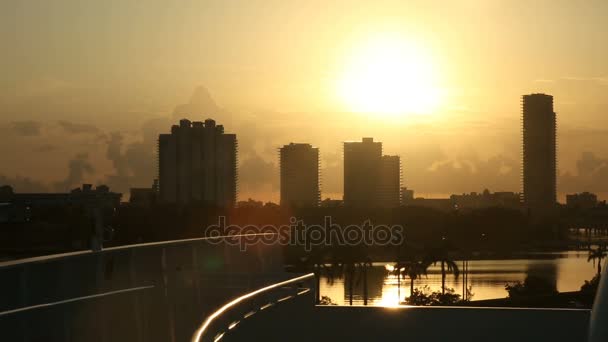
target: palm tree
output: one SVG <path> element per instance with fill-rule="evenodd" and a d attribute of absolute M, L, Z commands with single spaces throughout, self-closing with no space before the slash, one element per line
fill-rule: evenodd
<path fill-rule="evenodd" d="M 410 295 L 413 294 L 414 288 L 414 281 L 423 275 L 427 275 L 427 270 L 430 265 L 429 263 L 422 261 L 415 261 L 417 262 L 412 262 L 407 265 L 404 270 L 410 279 Z"/>
<path fill-rule="evenodd" d="M 459 269 L 456 263 L 449 256 L 446 248 L 441 248 L 434 253 L 430 254 L 427 260 L 428 263 L 435 265 L 438 263 L 441 265 L 442 285 L 442 294 L 445 294 L 445 284 L 446 276 L 448 272 L 453 274 L 456 279 L 457 279 L 460 273 Z"/>
<path fill-rule="evenodd" d="M 322 254 L 317 252 L 318 253 L 311 253 L 307 255 L 300 257 L 300 261 L 305 269 L 314 273 L 315 277 L 315 302 L 318 304 L 320 301 L 320 281 L 322 274 L 326 274 L 325 269 L 326 267 L 323 258 Z"/>
<path fill-rule="evenodd" d="M 410 281 L 410 295 L 412 295 L 414 290 L 414 281 L 423 275 L 427 275 L 427 270 L 431 263 L 424 261 L 408 261 L 404 262 L 398 262 L 394 267 L 394 271 L 398 277 L 398 295 L 400 299 L 400 276 L 402 272 L 409 277 Z"/>
<path fill-rule="evenodd" d="M 328 284 L 333 284 L 334 280 L 339 276 L 341 270 L 341 266 L 335 264 L 328 259 L 332 257 L 331 250 L 321 248 L 312 251 L 300 258 L 300 261 L 306 270 L 315 274 L 316 302 L 319 303 L 321 298 L 320 293 L 320 286 L 321 276 L 326 276 Z"/>
<path fill-rule="evenodd" d="M 606 252 L 605 246 L 601 245 L 597 249 L 589 251 L 588 262 L 593 260 L 593 265 L 595 268 L 595 263 L 597 259 L 598 276 L 600 273 L 601 275 L 601 267 L 602 259 L 606 258 L 608 255 Z"/>
<path fill-rule="evenodd" d="M 349 305 L 353 305 L 354 286 L 356 269 L 356 264 L 353 262 L 344 262 L 346 263 L 342 263 L 342 264 L 344 272 L 345 281 L 348 277 L 348 282 L 347 287 L 348 285 L 349 299 Z"/>
<path fill-rule="evenodd" d="M 363 295 L 364 305 L 368 305 L 368 281 L 367 274 L 368 268 L 372 266 L 372 262 L 371 262 L 368 257 L 366 260 L 361 262 L 357 263 L 357 268 L 359 269 L 360 273 L 360 278 L 362 278 L 363 282 Z M 352 296 L 352 291 L 351 294 Z"/>
<path fill-rule="evenodd" d="M 339 275 L 341 278 L 343 275 L 347 286 L 349 295 L 349 305 L 353 305 L 354 290 L 355 282 L 359 283 L 361 275 L 359 271 L 363 271 L 367 274 L 367 266 L 364 267 L 360 267 L 364 255 L 360 248 L 356 248 L 352 246 L 339 246 L 331 248 L 331 269 L 341 271 Z M 364 302 L 367 302 L 367 298 L 364 295 Z M 366 282 L 363 286 L 367 286 Z"/>

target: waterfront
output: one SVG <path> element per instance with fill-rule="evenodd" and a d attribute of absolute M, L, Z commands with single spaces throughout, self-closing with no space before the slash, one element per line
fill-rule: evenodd
<path fill-rule="evenodd" d="M 579 290 L 584 281 L 590 279 L 595 275 L 596 269 L 591 262 L 587 262 L 588 252 L 584 251 L 569 251 L 565 252 L 527 254 L 519 258 L 515 256 L 509 259 L 468 260 L 468 284 L 473 295 L 472 300 L 481 300 L 507 297 L 505 285 L 524 281 L 527 275 L 542 277 L 554 283 L 559 292 L 575 291 Z M 386 265 L 392 265 L 392 262 L 375 262 L 367 273 L 368 305 L 395 305 L 410 295 L 410 278 L 401 279 L 399 288 L 397 282 L 397 276 L 387 271 Z M 336 304 L 341 305 L 348 304 L 348 286 L 345 286 L 345 277 L 336 277 L 332 280 L 322 275 L 320 285 L 321 296 L 327 296 Z M 439 265 L 429 267 L 427 276 L 423 276 L 415 282 L 415 288 L 421 288 L 427 284 L 432 290 L 437 291 L 441 289 L 441 274 Z M 361 278 L 356 276 L 354 281 L 353 304 L 358 305 L 363 304 L 363 282 Z M 451 275 L 447 275 L 446 286 L 455 290 L 457 294 L 462 294 L 463 282 L 462 274 L 457 280 Z M 456 262 L 461 267 L 462 261 Z"/>

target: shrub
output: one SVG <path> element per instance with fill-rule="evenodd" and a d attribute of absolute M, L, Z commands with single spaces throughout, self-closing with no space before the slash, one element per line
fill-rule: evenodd
<path fill-rule="evenodd" d="M 525 297 L 529 296 L 546 295 L 556 294 L 557 290 L 554 284 L 550 281 L 544 278 L 540 277 L 532 276 L 528 276 L 524 281 L 524 283 L 518 282 L 512 285 L 510 284 L 505 285 L 505 289 L 508 293 L 509 298 Z"/>
<path fill-rule="evenodd" d="M 600 278 L 600 274 L 596 274 L 591 280 L 585 280 L 584 284 L 581 287 L 581 292 L 587 293 L 595 295 L 597 291 L 599 284 Z"/>
<path fill-rule="evenodd" d="M 426 285 L 420 289 L 419 288 L 415 288 L 412 294 L 405 300 L 405 304 L 411 305 L 422 306 L 448 305 L 452 305 L 460 302 L 460 295 L 455 293 L 455 290 L 451 288 L 446 288 L 444 295 L 439 291 L 431 291 L 429 286 Z"/>

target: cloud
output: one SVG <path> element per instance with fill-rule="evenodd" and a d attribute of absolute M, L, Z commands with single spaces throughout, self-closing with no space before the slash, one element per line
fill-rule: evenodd
<path fill-rule="evenodd" d="M 125 143 L 125 136 L 123 133 L 113 132 L 106 137 L 107 148 L 106 149 L 106 158 L 112 162 L 114 172 L 106 176 L 104 182 L 113 189 L 127 194 L 130 187 L 149 187 L 157 176 L 156 157 L 157 142 L 159 134 L 170 130 L 171 124 L 171 119 L 164 117 L 156 117 L 145 121 L 141 126 L 136 140 L 130 143 Z"/>
<path fill-rule="evenodd" d="M 18 175 L 14 177 L 9 177 L 4 175 L 0 175 L 0 186 L 8 185 L 12 187 L 14 192 L 21 192 L 25 193 L 38 192 L 48 192 L 48 187 L 44 184 L 36 180 L 31 179 L 27 177 L 23 177 Z"/>
<path fill-rule="evenodd" d="M 42 124 L 38 122 L 34 121 L 17 121 L 11 123 L 12 128 L 18 135 L 26 137 L 39 136 L 41 132 Z"/>
<path fill-rule="evenodd" d="M 565 172 L 559 175 L 558 185 L 560 192 L 571 193 L 586 191 L 598 193 L 604 193 L 608 192 L 608 159 L 599 157 L 591 152 L 583 152 L 576 163 L 576 174 Z"/>
<path fill-rule="evenodd" d="M 105 182 L 112 190 L 120 192 L 127 192 L 132 182 L 132 178 L 129 166 L 129 161 L 127 157 L 123 152 L 124 136 L 118 132 L 113 132 L 109 136 L 106 154 L 107 159 L 111 161 L 114 169 L 114 173 L 106 176 Z"/>
<path fill-rule="evenodd" d="M 212 97 L 208 89 L 203 86 L 199 86 L 195 90 L 188 103 L 176 106 L 173 112 L 173 118 L 176 122 L 181 119 L 186 118 L 193 120 L 203 120 L 207 118 L 212 117 L 219 121 L 224 118 L 219 116 L 224 112 L 217 104 Z"/>
<path fill-rule="evenodd" d="M 77 134 L 90 134 L 99 133 L 100 130 L 96 127 L 92 125 L 82 124 L 61 120 L 57 123 L 66 133 Z"/>
<path fill-rule="evenodd" d="M 495 155 L 485 159 L 479 157 L 471 146 L 457 155 L 445 153 L 438 145 L 431 144 L 426 146 L 421 146 L 418 151 L 405 154 L 402 158 L 402 163 L 404 171 L 404 185 L 408 187 L 423 193 L 442 194 L 461 193 L 475 191 L 479 192 L 485 188 L 495 191 L 509 191 L 518 192 L 520 188 L 519 170 L 520 166 L 519 161 L 503 154 Z"/>
<path fill-rule="evenodd" d="M 265 160 L 257 154 L 252 156 L 240 163 L 239 172 L 239 187 L 246 191 L 256 191 L 261 189 L 270 184 L 273 190 L 278 189 L 278 180 L 279 174 L 277 164 Z"/>
<path fill-rule="evenodd" d="M 560 79 L 567 81 L 589 82 L 599 83 L 604 85 L 608 85 L 608 76 L 601 76 L 587 77 L 567 76 L 568 77 L 563 77 Z"/>
<path fill-rule="evenodd" d="M 54 186 L 55 190 L 60 192 L 69 190 L 75 187 L 80 185 L 85 180 L 85 176 L 94 174 L 95 169 L 88 159 L 88 154 L 84 153 L 80 153 L 68 162 L 68 173 L 66 177 L 63 181 L 56 182 Z"/>
<path fill-rule="evenodd" d="M 122 134 L 118 132 L 114 132 L 109 135 L 108 145 L 106 152 L 106 157 L 112 162 L 114 169 L 116 173 L 115 176 L 122 177 L 128 177 L 128 162 L 126 156 L 122 152 L 124 138 Z"/>

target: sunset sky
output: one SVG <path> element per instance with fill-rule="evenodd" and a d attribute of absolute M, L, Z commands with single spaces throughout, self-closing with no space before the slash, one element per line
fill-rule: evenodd
<path fill-rule="evenodd" d="M 404 172 L 403 183 L 422 197 L 474 191 L 520 191 L 521 126 L 520 95 L 542 91 L 554 96 L 558 123 L 558 191 L 562 200 L 565 193 L 591 191 L 608 198 L 608 1 L 533 0 L 391 1 L 348 1 L 230 0 L 212 1 L 58 0 L 50 1 L 10 0 L 0 3 L 0 39 L 2 43 L 0 73 L 0 184 L 12 184 L 17 191 L 65 191 L 84 182 L 109 185 L 112 189 L 128 193 L 128 187 L 150 186 L 156 172 L 156 138 L 184 116 L 193 120 L 215 119 L 239 139 L 240 199 L 278 200 L 277 147 L 290 142 L 307 142 L 320 147 L 322 158 L 323 197 L 342 197 L 342 142 L 368 136 L 384 143 L 384 153 L 401 155 Z"/>

